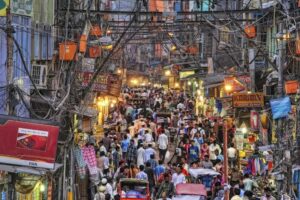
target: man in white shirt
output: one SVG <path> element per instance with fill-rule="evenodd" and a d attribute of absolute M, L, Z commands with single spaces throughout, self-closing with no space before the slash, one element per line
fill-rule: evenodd
<path fill-rule="evenodd" d="M 168 137 L 165 133 L 165 130 L 163 129 L 161 134 L 159 136 L 158 141 L 159 153 L 160 161 L 161 159 L 164 163 L 166 152 L 167 152 L 168 144 Z"/>
<path fill-rule="evenodd" d="M 155 150 L 153 149 L 151 144 L 148 144 L 148 148 L 145 150 L 144 157 L 144 162 L 147 163 L 149 159 L 150 161 L 151 157 L 152 154 L 155 155 Z"/>
<path fill-rule="evenodd" d="M 237 155 L 237 151 L 234 147 L 234 146 L 233 142 L 231 145 L 230 143 L 230 148 L 227 149 L 228 159 L 231 169 L 232 168 L 235 166 L 236 162 Z"/>
<path fill-rule="evenodd" d="M 152 143 L 153 142 L 153 138 L 151 132 L 150 134 L 149 130 L 145 130 L 144 140 L 146 143 L 147 144 Z"/>
<path fill-rule="evenodd" d="M 178 166 L 176 169 L 176 174 L 175 172 L 172 176 L 172 182 L 174 185 L 175 188 L 177 184 L 186 183 L 186 179 L 184 174 L 182 172 L 183 167 L 182 166 Z"/>
<path fill-rule="evenodd" d="M 210 143 L 209 150 L 209 154 L 210 158 L 209 156 L 210 160 L 214 163 L 212 164 L 217 164 L 215 163 L 217 159 L 217 157 L 215 153 L 217 149 L 219 152 L 223 152 L 222 151 L 220 147 L 216 142 L 215 140 L 211 145 Z"/>
<path fill-rule="evenodd" d="M 180 109 L 184 110 L 185 109 L 185 105 L 181 102 L 177 105 L 177 109 Z"/>

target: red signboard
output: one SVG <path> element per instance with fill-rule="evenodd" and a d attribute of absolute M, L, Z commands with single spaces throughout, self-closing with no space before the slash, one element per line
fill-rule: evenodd
<path fill-rule="evenodd" d="M 53 169 L 56 155 L 57 143 L 59 132 L 59 127 L 51 124 L 48 121 L 43 124 L 43 121 L 39 121 L 35 122 L 34 120 L 19 118 L 9 117 L 11 116 L 0 115 L 0 159 L 0 163 L 35 167 L 42 168 Z"/>
<path fill-rule="evenodd" d="M 109 95 L 114 96 L 119 96 L 121 90 L 122 82 L 122 81 L 118 75 L 108 74 L 101 74 L 103 75 L 98 75 L 97 78 L 93 84 L 92 89 L 95 92 L 100 92 L 100 93 Z M 78 76 L 79 80 L 82 84 L 83 87 L 89 86 L 88 85 L 91 80 L 93 76 L 93 72 L 78 72 Z"/>
<path fill-rule="evenodd" d="M 100 92 L 107 93 L 108 91 L 108 75 L 99 75 L 94 82 L 92 88 L 92 90 L 96 92 Z M 92 78 L 94 73 L 92 72 L 79 72 L 78 75 L 79 80 L 82 84 L 83 87 L 89 86 L 88 85 Z"/>

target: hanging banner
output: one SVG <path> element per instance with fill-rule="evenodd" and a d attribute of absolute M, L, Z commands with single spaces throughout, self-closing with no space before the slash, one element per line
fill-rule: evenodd
<path fill-rule="evenodd" d="M 235 136 L 236 146 L 237 150 L 243 150 L 244 148 L 244 135 L 241 129 L 236 129 Z"/>
<path fill-rule="evenodd" d="M 9 0 L 0 0 L 0 16 L 6 16 L 6 12 L 8 4 L 9 4 Z"/>
<path fill-rule="evenodd" d="M 32 16 L 33 12 L 33 5 L 32 7 L 33 0 L 11 0 L 11 12 L 14 14 L 28 16 Z"/>
<path fill-rule="evenodd" d="M 291 110 L 291 102 L 289 97 L 283 97 L 285 98 L 274 99 L 270 101 L 271 108 L 273 117 L 273 119 L 277 119 L 285 117 L 287 117 L 289 113 Z"/>
<path fill-rule="evenodd" d="M 238 108 L 243 108 L 247 107 L 250 108 L 259 107 L 263 107 L 264 105 L 264 97 L 263 93 L 250 93 L 252 94 L 244 93 L 234 93 L 232 96 L 233 103 L 233 107 Z"/>
<path fill-rule="evenodd" d="M 53 169 L 55 161 L 56 155 L 57 143 L 59 131 L 59 127 L 48 121 L 36 120 L 21 118 L 13 117 L 4 115 L 0 115 L 0 163 L 4 163 L 8 164 L 26 166 L 42 168 Z"/>
<path fill-rule="evenodd" d="M 259 129 L 259 113 L 257 111 L 253 110 L 252 110 L 250 114 L 250 121 L 251 129 L 255 131 L 258 131 Z"/>

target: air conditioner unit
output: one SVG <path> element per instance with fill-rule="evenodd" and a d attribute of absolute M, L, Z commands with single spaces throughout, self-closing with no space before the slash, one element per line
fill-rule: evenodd
<path fill-rule="evenodd" d="M 37 88 L 42 89 L 47 87 L 47 83 L 48 67 L 47 65 L 40 65 L 34 64 L 32 65 L 31 76 L 33 81 Z"/>

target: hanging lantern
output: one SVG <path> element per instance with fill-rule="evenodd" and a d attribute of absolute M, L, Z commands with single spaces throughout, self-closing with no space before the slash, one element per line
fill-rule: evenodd
<path fill-rule="evenodd" d="M 246 34 L 247 38 L 252 39 L 250 38 L 255 38 L 256 36 L 256 27 L 253 25 L 247 25 L 244 30 L 245 34 Z"/>
<path fill-rule="evenodd" d="M 101 54 L 101 47 L 99 46 L 93 46 L 89 48 L 89 54 L 91 58 L 95 58 L 100 56 Z"/>
<path fill-rule="evenodd" d="M 291 81 L 286 81 L 285 84 L 285 88 L 286 94 L 296 94 L 299 87 L 299 82 L 297 80 L 293 80 Z"/>
<path fill-rule="evenodd" d="M 77 48 L 77 44 L 73 42 L 64 42 L 59 44 L 59 59 L 62 60 L 67 61 L 71 61 L 75 59 L 75 56 Z"/>

